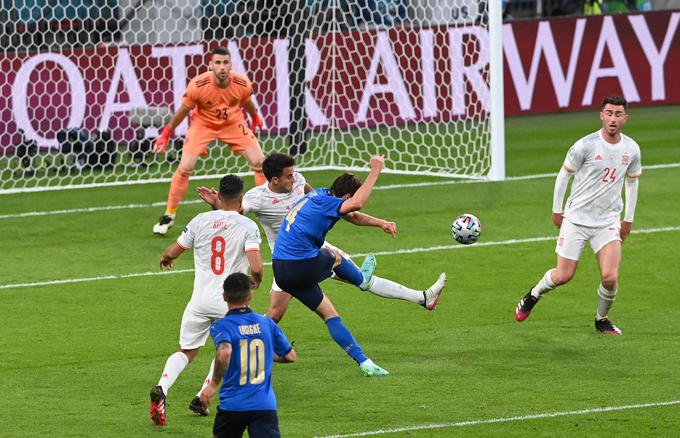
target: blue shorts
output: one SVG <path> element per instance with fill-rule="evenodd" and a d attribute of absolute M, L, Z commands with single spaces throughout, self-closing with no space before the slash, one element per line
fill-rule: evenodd
<path fill-rule="evenodd" d="M 231 438 L 236 437 L 241 438 L 247 427 L 250 438 L 256 438 L 266 437 L 275 438 L 279 438 L 280 434 L 277 415 L 277 411 L 223 411 L 218 408 L 213 427 L 213 431 L 214 437 L 221 438 Z"/>
<path fill-rule="evenodd" d="M 335 263 L 335 254 L 331 251 L 325 248 L 321 248 L 317 256 L 311 259 L 295 260 L 273 260 L 272 265 L 276 282 L 281 289 L 289 293 L 303 303 L 305 306 L 314 311 L 320 304 L 323 299 L 324 295 L 319 285 L 320 282 L 331 277 L 333 264 Z"/>

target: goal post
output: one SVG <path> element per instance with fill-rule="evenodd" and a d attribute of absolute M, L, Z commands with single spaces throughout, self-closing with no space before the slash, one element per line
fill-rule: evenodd
<path fill-rule="evenodd" d="M 10 2 L 0 15 L 0 84 L 2 88 L 0 130 L 0 193 L 169 181 L 178 162 L 188 125 L 185 121 L 175 131 L 168 154 L 151 154 L 152 142 L 179 104 L 189 79 L 208 69 L 209 51 L 223 45 L 231 51 L 233 69 L 247 75 L 254 83 L 254 99 L 266 123 L 258 138 L 264 151 L 293 152 L 299 169 L 329 169 L 366 170 L 369 156 L 380 153 L 386 157 L 386 172 L 500 180 L 505 177 L 504 158 L 502 28 L 500 2 L 479 0 L 308 0 L 274 1 L 203 0 L 191 3 L 174 0 L 58 0 L 48 9 L 36 1 Z M 227 172 L 250 174 L 246 161 L 223 145 L 213 144 L 195 170 L 194 178 L 215 178 Z"/>
<path fill-rule="evenodd" d="M 490 157 L 491 162 L 488 174 L 488 179 L 497 181 L 505 179 L 505 154 L 504 101 L 503 66 L 502 31 L 502 9 L 501 2 L 491 1 L 489 5 L 490 73 Z"/>

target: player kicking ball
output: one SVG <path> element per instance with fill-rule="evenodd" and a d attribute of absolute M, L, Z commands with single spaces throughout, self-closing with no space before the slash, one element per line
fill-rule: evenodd
<path fill-rule="evenodd" d="M 267 182 L 248 190 L 243 199 L 242 206 L 243 214 L 254 213 L 263 228 L 272 252 L 282 223 L 291 208 L 308 193 L 314 190 L 302 174 L 294 170 L 295 158 L 289 155 L 275 152 L 268 155 L 263 163 L 263 169 Z M 373 254 L 368 254 L 360 269 L 367 278 L 371 278 L 365 291 L 384 298 L 404 300 L 418 304 L 428 310 L 433 310 L 437 307 L 441 292 L 446 283 L 446 276 L 443 272 L 428 289 L 422 290 L 412 289 L 396 282 L 373 275 L 377 262 Z M 396 238 L 397 227 L 396 223 L 368 215 L 357 210 L 341 217 L 355 225 L 379 228 Z M 266 315 L 275 321 L 280 322 L 287 311 L 292 295 L 282 290 L 274 280 L 271 287 L 270 305 Z M 219 208 L 219 200 L 217 191 L 206 187 L 198 187 L 197 190 L 200 197 L 214 209 Z M 323 247 L 341 253 L 343 257 L 353 263 L 346 253 L 325 241 Z M 339 279 L 334 274 L 332 278 Z"/>
<path fill-rule="evenodd" d="M 364 375 L 371 377 L 376 376 L 387 376 L 389 372 L 377 365 L 365 355 L 359 344 L 344 324 L 329 298 L 321 290 L 319 283 L 333 275 L 366 291 L 371 283 L 371 276 L 367 275 L 336 249 L 330 249 L 323 246 L 326 234 L 342 216 L 358 211 L 366 204 L 384 166 L 384 159 L 380 156 L 373 156 L 370 161 L 370 171 L 366 181 L 362 183 L 358 178 L 351 174 L 346 173 L 337 178 L 330 188 L 319 188 L 308 193 L 289 210 L 281 225 L 273 252 L 272 263 L 276 283 L 284 290 L 320 316 L 324 321 L 332 338 L 360 367 Z M 424 299 L 437 302 L 445 281 L 445 277 L 437 291 L 429 291 L 433 295 Z"/>
<path fill-rule="evenodd" d="M 634 140 L 620 132 L 628 118 L 626 100 L 619 96 L 609 96 L 603 100 L 600 115 L 602 129 L 577 141 L 570 149 L 556 180 L 553 199 L 552 220 L 560 230 L 556 248 L 557 258 L 557 268 L 548 270 L 535 286 L 516 305 L 515 318 L 518 322 L 524 321 L 544 294 L 570 281 L 575 274 L 580 256 L 585 244 L 589 243 L 597 258 L 601 279 L 598 289 L 598 303 L 594 325 L 598 332 L 620 336 L 623 332 L 609 320 L 608 315 L 618 292 L 618 281 L 622 243 L 631 231 L 637 199 L 638 179 L 642 172 L 640 148 Z M 573 175 L 574 181 L 564 211 L 563 202 L 569 180 Z M 622 190 L 625 181 L 626 198 L 624 218 L 620 222 L 620 215 L 623 208 Z"/>

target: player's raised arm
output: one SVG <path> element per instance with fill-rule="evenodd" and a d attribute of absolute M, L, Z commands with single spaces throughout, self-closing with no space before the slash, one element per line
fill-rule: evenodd
<path fill-rule="evenodd" d="M 196 189 L 200 198 L 209 205 L 215 210 L 219 209 L 221 204 L 219 198 L 217 190 L 213 188 L 209 188 L 204 186 L 200 186 Z"/>
<path fill-rule="evenodd" d="M 343 215 L 355 211 L 360 210 L 368 200 L 377 181 L 379 175 L 384 167 L 384 158 L 381 156 L 373 156 L 369 163 L 370 167 L 370 171 L 368 176 L 361 186 L 352 197 L 343 203 L 340 208 L 339 213 Z"/>
<path fill-rule="evenodd" d="M 177 257 L 183 253 L 185 249 L 176 242 L 174 242 L 170 245 L 169 245 L 161 256 L 160 261 L 160 269 L 171 269 L 173 266 L 173 262 Z"/>
<path fill-rule="evenodd" d="M 167 147 L 169 139 L 174 129 L 191 113 L 192 109 L 182 104 L 181 104 L 179 109 L 174 113 L 170 121 L 163 129 L 161 133 L 156 140 L 153 149 L 153 153 L 161 153 L 165 151 Z"/>
<path fill-rule="evenodd" d="M 396 238 L 397 228 L 396 223 L 377 218 L 361 212 L 355 211 L 356 212 L 351 212 L 343 216 L 343 218 L 354 225 L 363 226 L 368 226 L 377 227 Z"/>

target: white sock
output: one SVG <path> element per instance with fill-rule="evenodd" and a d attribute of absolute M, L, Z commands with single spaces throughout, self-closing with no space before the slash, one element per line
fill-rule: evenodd
<path fill-rule="evenodd" d="M 378 277 L 374 275 L 371 280 L 368 286 L 368 291 L 378 296 L 394 299 L 400 299 L 421 304 L 424 302 L 423 290 L 413 290 L 390 280 Z"/>
<path fill-rule="evenodd" d="M 617 293 L 617 289 L 613 291 L 608 290 L 600 283 L 598 290 L 598 307 L 596 315 L 596 319 L 599 320 L 606 319 L 609 311 L 613 304 Z"/>
<path fill-rule="evenodd" d="M 167 360 L 161 377 L 158 383 L 163 389 L 164 394 L 168 394 L 169 389 L 174 383 L 186 366 L 188 365 L 189 361 L 187 357 L 184 353 L 178 351 L 171 355 Z"/>
<path fill-rule="evenodd" d="M 551 278 L 551 273 L 556 269 L 549 269 L 544 275 L 538 283 L 533 287 L 530 294 L 536 298 L 539 298 L 547 292 L 556 288 L 556 286 L 553 282 Z"/>
<path fill-rule="evenodd" d="M 197 394 L 197 396 L 201 396 L 200 395 L 205 388 L 209 385 L 212 379 L 215 361 L 214 358 L 211 363 L 209 372 L 204 381 L 203 385 L 200 390 Z"/>

